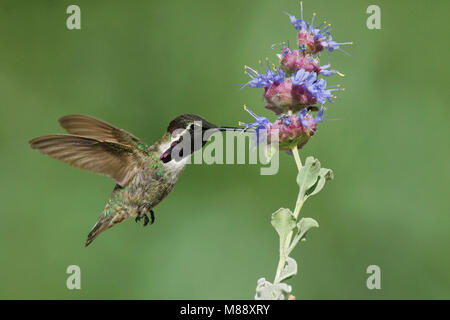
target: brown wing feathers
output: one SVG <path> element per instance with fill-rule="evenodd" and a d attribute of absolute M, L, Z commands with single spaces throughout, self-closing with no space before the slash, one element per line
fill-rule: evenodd
<path fill-rule="evenodd" d="M 134 146 L 135 143 L 141 143 L 140 139 L 122 129 L 119 129 L 103 121 L 90 117 L 82 115 L 68 115 L 59 119 L 60 125 L 69 133 L 76 135 L 86 136 L 102 140 L 117 142 L 125 145 Z"/>
<path fill-rule="evenodd" d="M 133 178 L 139 167 L 142 158 L 138 150 L 129 139 L 133 141 L 140 141 L 139 139 L 123 130 L 115 128 L 99 120 L 84 116 L 77 116 L 67 116 L 60 119 L 60 124 L 69 132 L 77 135 L 48 135 L 35 138 L 29 141 L 31 148 L 39 151 L 51 157 L 67 163 L 77 168 L 108 176 L 118 183 L 119 185 L 124 186 Z"/>

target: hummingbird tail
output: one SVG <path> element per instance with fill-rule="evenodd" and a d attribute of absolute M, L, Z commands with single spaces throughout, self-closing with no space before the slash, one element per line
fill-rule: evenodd
<path fill-rule="evenodd" d="M 88 235 L 85 243 L 85 247 L 86 247 L 104 230 L 101 230 L 104 224 L 103 222 L 99 220 L 94 226 Z"/>
<path fill-rule="evenodd" d="M 118 213 L 114 214 L 105 214 L 105 212 L 100 215 L 100 216 L 97 222 L 91 230 L 88 235 L 85 243 L 85 247 L 87 247 L 98 235 L 104 231 L 105 231 L 118 223 L 124 220 L 125 218 L 124 216 Z"/>

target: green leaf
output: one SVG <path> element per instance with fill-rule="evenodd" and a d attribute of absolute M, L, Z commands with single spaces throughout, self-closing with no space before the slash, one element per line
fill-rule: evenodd
<path fill-rule="evenodd" d="M 303 201 L 309 197 L 316 194 L 323 189 L 326 181 L 333 179 L 333 173 L 331 169 L 322 168 L 319 160 L 312 157 L 308 157 L 305 162 L 305 165 L 301 168 L 297 177 L 297 182 L 300 188 L 300 196 Z"/>
<path fill-rule="evenodd" d="M 279 283 L 273 284 L 264 278 L 260 278 L 257 282 L 257 286 L 256 291 L 255 300 L 286 300 L 289 294 L 292 290 L 292 287 L 284 283 Z"/>
<path fill-rule="evenodd" d="M 300 188 L 300 195 L 303 199 L 306 192 L 317 183 L 318 178 L 320 170 L 320 161 L 312 157 L 308 157 L 305 162 L 305 164 L 300 170 L 297 177 L 297 183 Z"/>
<path fill-rule="evenodd" d="M 314 227 L 318 228 L 319 226 L 318 222 L 312 218 L 301 218 L 299 222 L 297 224 L 297 232 L 291 243 L 291 244 L 287 251 L 287 254 L 290 254 L 293 249 L 294 249 L 298 242 L 302 240 L 305 241 L 306 239 L 306 235 L 309 230 Z"/>
<path fill-rule="evenodd" d="M 292 213 L 289 209 L 284 208 L 280 208 L 275 212 L 272 215 L 271 223 L 277 232 L 281 240 L 285 239 L 289 232 L 293 230 L 294 229 L 296 225 L 296 221 Z"/>
<path fill-rule="evenodd" d="M 279 282 L 286 280 L 297 274 L 298 269 L 296 261 L 292 258 L 291 257 L 287 257 L 286 259 L 286 263 L 284 267 L 280 277 Z"/>
<path fill-rule="evenodd" d="M 326 181 L 331 180 L 335 177 L 334 176 L 332 169 L 321 168 L 319 172 L 318 179 L 315 185 L 308 190 L 307 191 L 305 195 L 305 199 L 311 196 L 316 194 L 322 190 L 324 186 Z"/>
<path fill-rule="evenodd" d="M 315 219 L 311 218 L 301 218 L 297 225 L 298 230 L 299 240 L 305 239 L 306 234 L 310 229 L 314 227 L 318 228 L 319 226 L 318 222 Z"/>

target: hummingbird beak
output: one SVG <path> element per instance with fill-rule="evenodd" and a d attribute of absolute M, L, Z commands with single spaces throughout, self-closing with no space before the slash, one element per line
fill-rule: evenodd
<path fill-rule="evenodd" d="M 205 145 L 211 136 L 213 134 L 217 132 L 217 131 L 224 132 L 238 132 L 243 133 L 247 132 L 249 128 L 245 128 L 233 127 L 219 126 L 221 127 L 215 127 L 211 129 L 208 129 L 211 131 L 205 131 L 209 134 L 205 135 L 204 140 L 205 141 L 203 145 Z"/>
<path fill-rule="evenodd" d="M 247 128 L 230 127 L 221 126 L 221 127 L 216 128 L 220 131 L 230 131 L 241 132 L 245 132 L 249 129 Z"/>

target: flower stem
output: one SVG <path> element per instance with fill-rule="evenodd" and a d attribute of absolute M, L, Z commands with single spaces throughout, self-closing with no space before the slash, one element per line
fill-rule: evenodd
<path fill-rule="evenodd" d="M 274 283 L 279 283 L 279 279 L 286 263 L 286 260 L 290 252 L 289 249 L 291 245 L 291 241 L 293 233 L 292 230 L 286 237 L 285 239 L 280 239 L 280 256 L 275 278 Z M 299 215 L 299 214 L 304 202 L 301 196 L 300 192 L 299 192 L 295 208 L 293 214 L 296 221 Z M 301 171 L 302 165 L 297 146 L 295 146 L 291 149 L 294 156 L 299 172 Z"/>
<path fill-rule="evenodd" d="M 294 156 L 299 172 L 302 167 L 302 164 L 299 154 L 297 146 L 295 146 L 292 148 L 292 152 Z"/>

